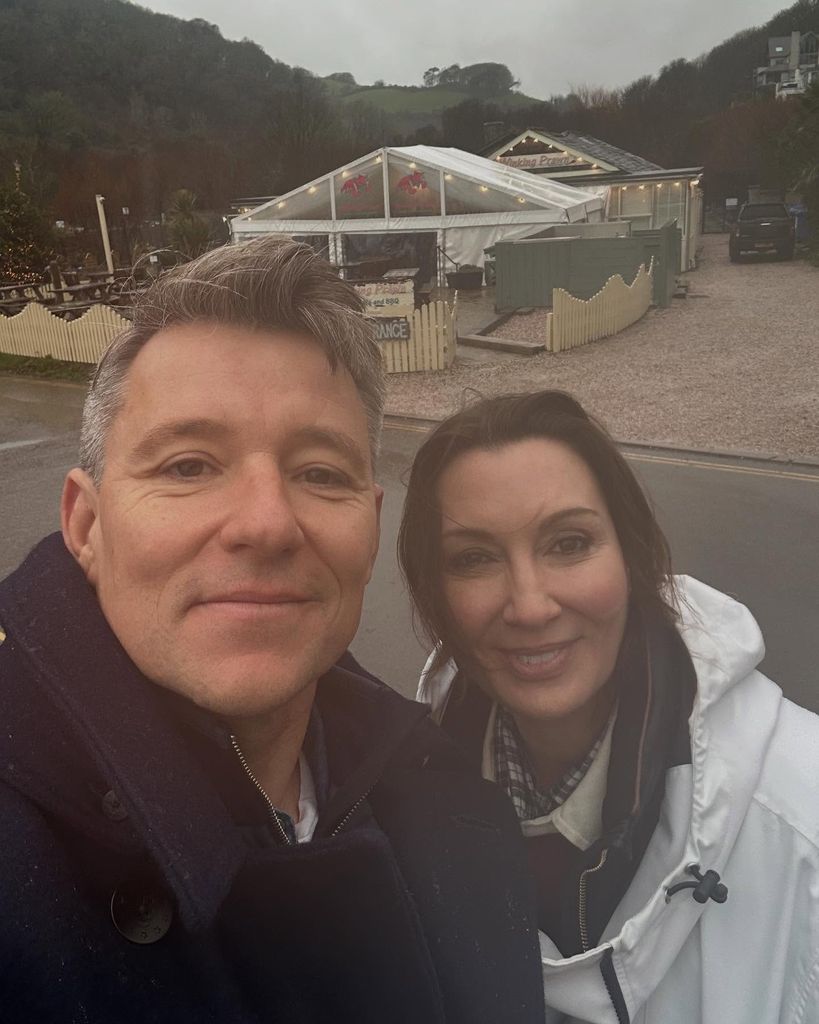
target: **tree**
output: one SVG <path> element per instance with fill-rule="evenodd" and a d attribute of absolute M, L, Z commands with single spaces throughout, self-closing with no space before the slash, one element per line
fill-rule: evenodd
<path fill-rule="evenodd" d="M 430 88 L 434 87 L 438 84 L 438 80 L 440 73 L 440 68 L 434 66 L 426 70 L 423 75 L 423 83 L 425 87 Z"/>
<path fill-rule="evenodd" d="M 12 186 L 0 186 L 0 281 L 36 283 L 43 279 L 47 263 L 53 257 L 53 237 L 51 227 L 45 215 L 36 207 L 25 193 Z"/>
<path fill-rule="evenodd" d="M 789 104 L 798 102 L 799 106 L 792 120 L 786 127 L 780 139 L 780 150 L 790 176 L 792 186 L 802 194 L 808 211 L 808 221 L 812 229 L 812 249 L 819 254 L 819 82 L 814 82 L 804 96 L 798 100 L 790 99 L 784 102 Z"/>
<path fill-rule="evenodd" d="M 198 214 L 195 209 L 198 201 L 196 195 L 188 189 L 181 189 L 172 194 L 167 216 L 167 222 L 172 246 L 180 252 L 192 258 L 204 252 L 208 246 L 210 232 L 207 221 Z"/>

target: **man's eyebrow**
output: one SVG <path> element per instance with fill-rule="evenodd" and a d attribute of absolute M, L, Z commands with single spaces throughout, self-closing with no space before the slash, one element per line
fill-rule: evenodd
<path fill-rule="evenodd" d="M 579 517 L 601 519 L 600 513 L 595 509 L 579 506 L 560 510 L 544 518 L 538 525 L 538 532 L 542 533 L 559 525 L 562 521 Z M 494 536 L 493 532 L 462 525 L 450 519 L 449 524 L 445 521 L 442 531 L 442 538 L 456 537 L 466 539 L 472 539 L 491 540 Z"/>
<path fill-rule="evenodd" d="M 315 426 L 299 429 L 293 436 L 290 444 L 294 447 L 304 445 L 313 445 L 330 448 L 338 452 L 347 458 L 356 473 L 366 475 L 370 468 L 369 450 L 365 451 L 349 434 L 335 429 Z"/>
<path fill-rule="evenodd" d="M 166 445 L 175 441 L 196 437 L 208 440 L 223 440 L 230 431 L 223 422 L 204 417 L 165 422 L 150 429 L 131 450 L 131 458 L 137 461 L 147 461 L 159 454 Z"/>

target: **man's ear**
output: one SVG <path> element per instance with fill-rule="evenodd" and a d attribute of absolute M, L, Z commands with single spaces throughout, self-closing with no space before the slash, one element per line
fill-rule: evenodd
<path fill-rule="evenodd" d="M 96 585 L 96 549 L 98 513 L 98 494 L 96 486 L 87 472 L 75 467 L 67 475 L 64 483 L 61 500 L 61 523 L 63 538 L 68 549 L 78 562 L 90 583 Z"/>
<path fill-rule="evenodd" d="M 370 576 L 371 576 L 379 549 L 380 542 L 381 516 L 384 494 L 383 487 L 374 483 L 376 518 L 376 526 L 374 544 L 370 567 Z"/>

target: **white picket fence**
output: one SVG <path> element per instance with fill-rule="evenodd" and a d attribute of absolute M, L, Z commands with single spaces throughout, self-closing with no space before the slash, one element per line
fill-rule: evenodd
<path fill-rule="evenodd" d="M 382 343 L 386 372 L 391 373 L 446 369 L 451 365 L 455 354 L 457 339 L 457 297 L 451 306 L 444 301 L 431 302 L 414 311 L 410 320 L 410 338 L 406 340 L 391 340 Z"/>
<path fill-rule="evenodd" d="M 619 274 L 610 277 L 601 290 L 588 300 L 578 299 L 562 289 L 553 289 L 553 309 L 547 320 L 546 339 L 546 350 L 557 353 L 618 333 L 638 320 L 646 313 L 652 301 L 654 262 L 653 257 L 648 267 L 641 265 L 631 285 L 627 285 Z"/>
<path fill-rule="evenodd" d="M 113 337 L 130 323 L 117 311 L 106 305 L 93 305 L 81 316 L 69 322 L 52 313 L 42 304 L 31 302 L 19 313 L 10 317 L 0 317 L 0 352 L 19 356 L 42 357 L 48 356 L 61 360 L 95 364 Z"/>
<path fill-rule="evenodd" d="M 112 308 L 101 304 L 94 305 L 81 316 L 69 322 L 48 311 L 42 304 L 31 302 L 19 313 L 11 317 L 0 316 L 0 352 L 19 356 L 46 357 L 75 362 L 96 363 L 114 336 L 130 323 Z M 443 301 L 432 302 L 415 311 L 410 318 L 411 336 L 408 340 L 392 340 L 381 343 L 386 371 L 391 373 L 446 369 L 452 364 L 457 344 L 457 300 L 451 305 Z"/>

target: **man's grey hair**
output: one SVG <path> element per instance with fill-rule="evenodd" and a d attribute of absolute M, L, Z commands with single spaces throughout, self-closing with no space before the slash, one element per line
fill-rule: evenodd
<path fill-rule="evenodd" d="M 371 322 L 365 317 L 362 299 L 351 285 L 339 278 L 336 269 L 306 244 L 262 236 L 246 243 L 223 246 L 164 274 L 140 297 L 134 309 L 132 325 L 113 339 L 97 366 L 84 406 L 80 442 L 80 464 L 98 485 L 103 475 L 105 446 L 113 422 L 125 400 L 128 374 L 135 357 L 152 337 L 164 328 L 198 322 L 236 325 L 252 329 L 293 331 L 310 335 L 321 346 L 333 371 L 340 365 L 350 373 L 366 410 L 371 453 L 374 462 L 378 450 L 385 396 L 385 380 L 382 356 Z"/>

